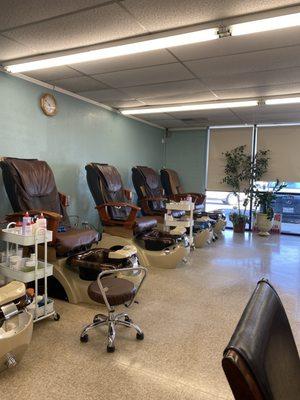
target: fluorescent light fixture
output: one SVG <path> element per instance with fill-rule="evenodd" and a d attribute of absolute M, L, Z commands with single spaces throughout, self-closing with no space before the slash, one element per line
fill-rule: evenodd
<path fill-rule="evenodd" d="M 95 50 L 92 50 L 68 55 L 55 57 L 6 66 L 5 69 L 12 73 L 17 73 L 55 67 L 66 65 L 111 58 L 127 55 L 142 53 L 160 49 L 169 48 L 213 40 L 218 38 L 218 28 L 213 28 L 211 29 L 201 30 L 180 34 L 154 39 L 147 40 Z"/>
<path fill-rule="evenodd" d="M 291 97 L 287 98 L 279 98 L 269 99 L 265 100 L 265 104 L 268 105 L 274 105 L 287 104 L 300 103 L 300 97 Z"/>
<path fill-rule="evenodd" d="M 257 100 L 252 100 L 250 101 L 246 101 L 222 102 L 218 102 L 202 104 L 189 104 L 181 105 L 167 106 L 148 108 L 127 109 L 121 110 L 121 114 L 128 115 L 148 114 L 157 113 L 180 112 L 185 111 L 207 110 L 229 108 L 251 107 L 259 105 Z"/>
<path fill-rule="evenodd" d="M 285 15 L 253 21 L 235 24 L 231 25 L 230 30 L 232 36 L 237 36 L 249 34 L 275 30 L 287 28 L 292 27 L 300 26 L 300 13 L 295 13 L 293 14 Z"/>

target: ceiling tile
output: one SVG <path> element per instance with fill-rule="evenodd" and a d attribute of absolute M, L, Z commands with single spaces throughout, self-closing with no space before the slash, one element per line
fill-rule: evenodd
<path fill-rule="evenodd" d="M 239 36 L 227 37 L 217 40 L 190 45 L 175 47 L 169 50 L 174 54 L 182 61 L 202 59 L 251 52 L 295 45 L 300 44 L 300 27 L 294 27 L 296 28 L 283 29 L 278 31 L 262 32 L 255 34 Z"/>
<path fill-rule="evenodd" d="M 216 100 L 216 96 L 215 96 L 210 92 L 191 93 L 187 94 L 179 92 L 175 94 L 168 96 L 161 96 L 149 98 L 137 97 L 138 100 L 142 102 L 146 105 L 168 105 L 182 103 L 203 102 Z"/>
<path fill-rule="evenodd" d="M 129 100 L 125 101 L 119 100 L 105 100 L 105 104 L 115 108 L 121 108 L 119 109 L 126 108 L 133 108 L 143 106 L 144 104 L 138 101 L 134 100 Z"/>
<path fill-rule="evenodd" d="M 78 77 L 82 76 L 82 74 L 66 66 L 60 66 L 62 67 L 57 67 L 46 69 L 29 72 L 23 75 L 26 75 L 32 77 L 32 78 L 47 82 L 54 80 L 62 79 L 67 78 Z"/>
<path fill-rule="evenodd" d="M 134 99 L 133 99 L 129 96 L 116 89 L 104 89 L 102 90 L 98 90 L 82 92 L 79 94 L 81 95 L 99 102 L 114 101 L 123 101 L 136 100 Z"/>
<path fill-rule="evenodd" d="M 74 92 L 80 92 L 100 89 L 107 88 L 107 86 L 96 80 L 86 76 L 82 76 L 80 77 L 63 79 L 52 81 L 50 83 L 54 85 Z"/>
<path fill-rule="evenodd" d="M 244 122 L 249 124 L 258 123 L 281 123 L 300 122 L 299 111 L 297 112 L 282 111 L 278 110 L 274 112 L 270 110 L 262 110 L 255 112 L 251 113 L 244 113 L 238 110 L 238 115 Z"/>
<path fill-rule="evenodd" d="M 51 5 L 48 0 L 28 0 L 24 1 L 16 0 L 0 0 L 0 6 L 1 10 L 0 17 L 0 30 L 4 30 L 18 26 L 39 21 L 45 19 L 55 17 L 65 13 L 75 12 L 76 11 L 103 3 L 108 0 L 75 0 L 69 1 L 51 0 Z"/>
<path fill-rule="evenodd" d="M 128 37 L 144 33 L 143 29 L 129 14 L 116 4 L 111 4 L 105 6 L 59 18 L 52 19 L 47 21 L 7 31 L 5 34 L 8 37 L 16 40 L 24 45 L 27 45 L 42 53 L 74 48 Z"/>
<path fill-rule="evenodd" d="M 274 85 L 274 84 L 278 85 L 287 83 L 300 82 L 300 67 L 296 68 L 280 69 L 274 71 L 270 71 L 252 72 L 240 74 L 234 74 L 227 76 L 205 77 L 202 78 L 202 81 L 212 90 L 232 89 L 239 88 L 245 88 L 261 86 Z"/>
<path fill-rule="evenodd" d="M 147 115 L 147 118 L 144 116 L 140 118 L 149 122 L 154 123 L 163 127 L 168 128 L 176 128 L 185 127 L 187 126 L 183 121 L 174 119 L 166 119 L 150 120 Z"/>
<path fill-rule="evenodd" d="M 274 8 L 287 6 L 300 3 L 296 0 L 254 0 L 250 1 L 232 0 L 226 0 L 226 4 L 223 0 L 160 0 L 152 0 L 150 3 L 149 0 L 125 0 L 123 4 L 148 30 L 153 31 L 195 24 L 215 20 L 272 9 Z"/>
<path fill-rule="evenodd" d="M 177 61 L 168 51 L 164 50 L 159 50 L 140 54 L 130 55 L 126 56 L 118 57 L 106 60 L 100 60 L 92 62 L 82 63 L 74 65 L 74 68 L 86 74 L 90 75 L 108 72 L 118 71 L 135 68 L 138 68 L 155 65 L 173 63 Z"/>
<path fill-rule="evenodd" d="M 140 85 L 140 86 L 124 88 L 123 90 L 127 93 L 135 97 L 140 98 L 148 98 L 174 96 L 184 93 L 184 94 L 204 92 L 206 91 L 206 87 L 197 79 L 192 79 L 188 80 L 185 80 L 173 82 L 169 82 L 150 85 Z"/>
<path fill-rule="evenodd" d="M 0 62 L 3 62 L 7 60 L 14 59 L 20 57 L 26 57 L 33 54 L 33 50 L 28 48 L 27 47 L 20 44 L 1 35 L 0 36 Z"/>
<path fill-rule="evenodd" d="M 249 98 L 265 96 L 277 96 L 283 95 L 296 94 L 300 93 L 300 83 L 294 83 L 296 84 L 282 85 L 262 86 L 258 87 L 248 88 L 221 90 L 215 90 L 214 92 L 218 97 L 220 99 L 230 99 Z"/>
<path fill-rule="evenodd" d="M 147 84 L 164 82 L 169 81 L 177 81 L 192 78 L 193 76 L 190 72 L 179 63 L 174 63 L 172 64 L 168 64 L 144 68 L 122 71 L 95 75 L 95 79 L 96 78 L 105 83 L 113 87 L 127 87 L 135 85 L 140 85 Z"/>
<path fill-rule="evenodd" d="M 221 110 L 214 110 L 192 111 L 188 111 L 173 113 L 169 113 L 172 117 L 185 121 L 190 125 L 193 124 L 191 120 L 195 119 L 195 125 L 199 125 L 199 121 L 203 121 L 207 120 L 209 125 L 220 124 L 237 124 L 242 121 L 228 109 L 223 109 Z"/>
<path fill-rule="evenodd" d="M 183 63 L 186 65 L 200 78 L 206 77 L 223 76 L 228 76 L 235 73 L 244 73 L 268 70 L 274 70 L 280 68 L 286 68 L 300 66 L 300 46 L 294 46 L 296 47 L 291 47 L 255 52 L 206 59 Z"/>

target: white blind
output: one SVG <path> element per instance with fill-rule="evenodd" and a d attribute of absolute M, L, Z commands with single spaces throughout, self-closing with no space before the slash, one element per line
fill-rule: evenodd
<path fill-rule="evenodd" d="M 246 151 L 251 154 L 252 142 L 252 135 L 253 129 L 252 128 L 235 128 L 213 129 L 210 130 L 209 152 L 208 161 L 207 190 L 218 191 L 216 190 L 225 191 L 230 190 L 228 186 L 222 183 L 222 180 L 224 176 L 225 159 L 223 153 L 234 148 L 242 145 L 246 145 Z"/>
<path fill-rule="evenodd" d="M 280 181 L 295 182 L 300 182 L 300 126 L 287 126 L 283 127 L 262 127 L 258 128 L 257 150 L 270 150 L 269 171 L 263 176 L 262 180 L 269 181 L 275 181 L 277 177 Z"/>

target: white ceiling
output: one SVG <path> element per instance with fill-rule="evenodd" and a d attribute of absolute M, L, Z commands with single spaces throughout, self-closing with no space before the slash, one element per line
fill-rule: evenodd
<path fill-rule="evenodd" d="M 300 27 L 239 37 L 225 38 L 210 42 L 135 55 L 32 72 L 27 75 L 113 107 L 120 108 L 181 103 L 300 94 Z M 300 1 L 270 0 L 126 0 L 53 0 L 49 1 L 43 0 L 0 0 L 0 62 L 7 63 L 13 60 L 120 40 L 175 28 L 213 22 L 213 26 L 230 17 L 257 19 L 249 14 L 264 12 L 263 16 L 300 11 Z M 190 126 L 228 124 L 257 123 L 300 122 L 300 105 L 260 107 L 246 109 L 199 111 L 142 116 L 144 119 L 169 128 Z"/>

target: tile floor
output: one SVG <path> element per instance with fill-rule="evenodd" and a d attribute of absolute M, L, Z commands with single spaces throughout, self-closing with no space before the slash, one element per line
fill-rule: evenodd
<path fill-rule="evenodd" d="M 174 270 L 151 270 L 139 298 L 141 303 L 132 308 L 130 314 L 145 332 L 145 341 L 137 342 L 134 335 L 128 328 L 120 328 L 116 343 L 117 348 L 115 354 L 107 354 L 104 334 L 96 331 L 91 334 L 89 343 L 81 344 L 78 337 L 82 326 L 90 321 L 97 307 L 71 304 L 57 301 L 57 309 L 61 314 L 61 321 L 46 320 L 35 325 L 32 343 L 22 362 L 16 369 L 3 372 L 0 376 L 1 400 L 37 399 L 58 400 L 89 399 L 130 400 L 222 400 L 233 398 L 221 368 L 222 353 L 259 278 L 267 276 L 277 289 L 286 308 L 298 347 L 300 349 L 300 238 L 289 236 L 275 236 L 263 238 L 249 234 L 241 235 L 227 231 L 224 237 L 210 246 L 193 252 L 188 263 Z"/>

